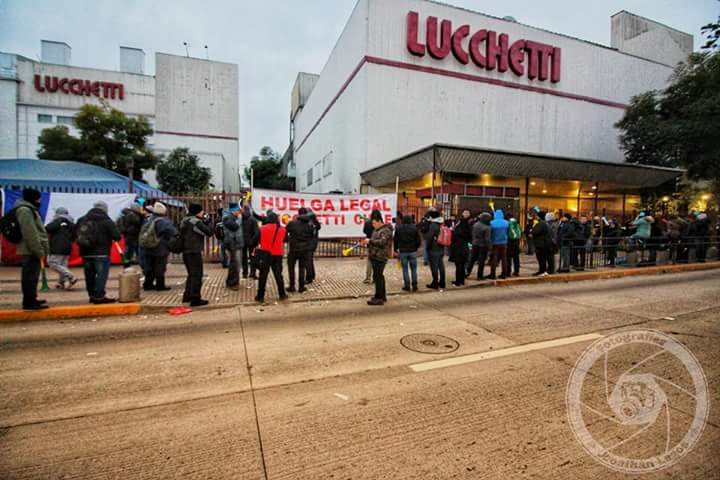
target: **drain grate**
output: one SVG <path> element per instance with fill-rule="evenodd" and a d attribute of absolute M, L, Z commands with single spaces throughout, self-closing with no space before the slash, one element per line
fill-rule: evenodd
<path fill-rule="evenodd" d="M 404 337 L 400 341 L 401 345 L 408 349 L 419 353 L 434 354 L 442 354 L 454 352 L 459 348 L 459 342 L 449 337 L 435 334 L 411 334 Z"/>

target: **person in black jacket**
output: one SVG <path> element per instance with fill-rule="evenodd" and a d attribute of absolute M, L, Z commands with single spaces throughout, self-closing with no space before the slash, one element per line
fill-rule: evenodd
<path fill-rule="evenodd" d="M 414 224 L 412 216 L 406 215 L 402 217 L 402 224 L 398 225 L 394 233 L 394 249 L 398 253 L 402 268 L 403 274 L 403 285 L 402 289 L 405 291 L 417 291 L 417 250 L 422 246 L 422 239 L 418 227 Z"/>
<path fill-rule="evenodd" d="M 156 245 L 152 247 L 140 245 L 144 247 L 144 271 L 145 279 L 143 285 L 144 290 L 166 291 L 171 289 L 166 283 L 166 274 L 168 259 L 170 254 L 169 245 L 170 240 L 178 234 L 177 230 L 173 221 L 167 217 L 167 208 L 162 202 L 155 202 L 152 207 L 153 214 L 150 218 L 146 220 L 148 229 L 153 228 L 156 236 L 159 241 Z"/>
<path fill-rule="evenodd" d="M 581 271 L 585 269 L 586 261 L 586 255 L 588 243 L 592 235 L 592 225 L 586 216 L 581 216 L 579 220 L 574 219 L 570 222 L 578 222 L 575 226 L 576 237 L 574 243 L 575 247 L 575 251 L 574 255 L 575 263 L 574 265 L 576 270 Z"/>
<path fill-rule="evenodd" d="M 458 287 L 465 285 L 466 270 L 466 266 L 469 253 L 469 246 L 472 241 L 472 230 L 469 222 L 470 214 L 470 210 L 464 210 L 459 220 L 454 226 L 450 248 L 449 260 L 455 264 L 456 268 L 456 278 L 453 284 Z"/>
<path fill-rule="evenodd" d="M 244 242 L 241 261 L 242 265 L 242 278 L 248 278 L 248 263 L 249 265 L 249 278 L 256 279 L 256 265 L 253 257 L 255 248 L 259 245 L 260 231 L 257 221 L 254 219 L 250 208 L 246 205 L 242 211 L 242 223 Z"/>
<path fill-rule="evenodd" d="M 286 230 L 287 233 L 286 240 L 289 244 L 288 265 L 289 286 L 286 292 L 295 292 L 295 264 L 299 262 L 298 283 L 298 292 L 302 293 L 306 291 L 305 284 L 307 277 L 306 271 L 310 254 L 312 249 L 314 237 L 314 228 L 311 224 L 305 208 L 299 208 L 297 217 L 288 223 Z"/>
<path fill-rule="evenodd" d="M 443 257 L 444 257 L 445 248 L 437 243 L 438 238 L 441 232 L 441 226 L 444 222 L 438 211 L 434 209 L 427 212 L 428 219 L 426 232 L 424 236 L 429 257 L 432 277 L 432 282 L 426 286 L 427 288 L 436 290 L 445 288 L 446 275 Z"/>
<path fill-rule="evenodd" d="M 554 269 L 552 230 L 546 221 L 546 214 L 543 212 L 538 212 L 538 220 L 532 228 L 531 234 L 538 263 L 538 271 L 532 275 L 536 276 L 548 276 L 548 270 L 551 274 Z"/>
<path fill-rule="evenodd" d="M 315 214 L 312 210 L 308 209 L 308 215 L 310 223 L 313 227 L 314 231 L 312 245 L 308 260 L 306 284 L 311 284 L 315 280 L 316 274 L 315 272 L 314 257 L 319 244 L 319 233 L 322 227 Z"/>
<path fill-rule="evenodd" d="M 116 299 L 108 298 L 105 290 L 110 266 L 109 255 L 113 241 L 119 241 L 121 237 L 116 225 L 108 215 L 108 205 L 102 201 L 97 201 L 89 212 L 77 221 L 77 241 L 80 248 L 80 254 L 83 258 L 83 265 L 87 292 L 89 296 L 89 302 L 95 304 L 113 303 Z"/>
<path fill-rule="evenodd" d="M 55 211 L 55 215 L 53 219 L 45 228 L 49 236 L 50 253 L 48 257 L 48 266 L 57 272 L 59 276 L 56 288 L 64 290 L 66 281 L 68 289 L 77 283 L 77 279 L 68 268 L 68 263 L 72 250 L 72 245 L 75 233 L 75 226 L 73 218 L 70 216 L 66 208 L 62 207 L 58 207 Z"/>
<path fill-rule="evenodd" d="M 143 221 L 142 208 L 139 204 L 133 203 L 131 207 L 122 210 L 121 216 L 118 220 L 117 225 L 120 232 L 123 237 L 125 245 L 125 254 L 128 261 L 132 263 L 134 256 L 139 255 L 138 248 L 138 238 Z"/>
<path fill-rule="evenodd" d="M 560 267 L 558 272 L 569 272 L 571 266 L 575 265 L 574 257 L 573 253 L 576 236 L 576 225 L 579 226 L 579 222 L 573 218 L 571 214 L 567 213 L 560 219 L 561 222 L 558 231 L 558 239 L 557 243 L 560 249 Z"/>
<path fill-rule="evenodd" d="M 203 266 L 202 253 L 204 246 L 205 237 L 211 237 L 214 232 L 209 224 L 209 220 L 200 204 L 190 204 L 188 208 L 189 215 L 181 221 L 180 230 L 183 247 L 183 261 L 188 273 L 182 302 L 190 302 L 190 306 L 194 307 L 207 305 L 209 301 L 201 299 L 201 291 L 203 272 Z"/>
<path fill-rule="evenodd" d="M 613 269 L 616 265 L 616 261 L 618 246 L 622 236 L 622 231 L 619 227 L 615 219 L 610 219 L 608 225 L 603 232 L 603 240 L 606 256 L 607 265 Z"/>

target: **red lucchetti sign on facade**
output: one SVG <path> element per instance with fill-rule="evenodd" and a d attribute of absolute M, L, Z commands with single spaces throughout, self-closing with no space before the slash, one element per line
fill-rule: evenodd
<path fill-rule="evenodd" d="M 550 45 L 523 39 L 517 40 L 511 43 L 508 34 L 482 29 L 472 33 L 469 25 L 465 24 L 453 29 L 451 20 L 442 20 L 438 29 L 438 17 L 431 16 L 426 19 L 426 39 L 418 39 L 419 14 L 411 10 L 407 16 L 407 49 L 413 55 L 421 57 L 428 53 L 431 57 L 440 60 L 452 53 L 457 61 L 466 65 L 471 61 L 480 68 L 504 72 L 510 69 L 517 75 L 541 81 L 549 80 L 554 83 L 560 82 L 561 62 L 561 49 Z M 463 44 L 466 37 L 470 37 L 466 48 Z"/>
<path fill-rule="evenodd" d="M 105 98 L 124 100 L 124 85 L 121 83 L 117 83 L 101 81 L 94 81 L 79 79 L 59 78 L 55 76 L 42 76 L 36 73 L 34 76 L 34 86 L 36 91 L 53 93 L 58 92 L 82 96 L 93 96 Z"/>

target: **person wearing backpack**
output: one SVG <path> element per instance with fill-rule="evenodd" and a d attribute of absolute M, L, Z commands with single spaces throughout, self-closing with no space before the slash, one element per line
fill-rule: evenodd
<path fill-rule="evenodd" d="M 490 224 L 491 230 L 492 249 L 491 260 L 491 273 L 489 278 L 496 279 L 496 268 L 498 263 L 501 263 L 502 267 L 501 279 L 507 278 L 509 274 L 507 252 L 509 222 L 504 219 L 504 215 L 503 210 L 499 209 L 495 211 L 494 221 L 493 219 Z"/>
<path fill-rule="evenodd" d="M 117 223 L 118 228 L 124 240 L 125 248 L 125 254 L 128 261 L 132 262 L 134 257 L 137 255 L 139 260 L 138 241 L 139 235 L 143 221 L 142 208 L 139 204 L 133 203 L 130 208 L 123 209 L 120 217 Z"/>
<path fill-rule="evenodd" d="M 49 246 L 48 237 L 38 210 L 41 205 L 41 193 L 34 189 L 24 189 L 22 193 L 22 200 L 17 201 L 8 216 L 8 220 L 12 219 L 15 225 L 13 238 L 7 238 L 11 241 L 17 239 L 17 254 L 23 257 L 21 279 L 23 298 L 23 310 L 38 310 L 48 308 L 46 301 L 37 298 L 37 286 L 39 279 L 41 267 L 41 259 L 49 254 Z M 8 233 L 4 228 L 4 233 Z"/>
<path fill-rule="evenodd" d="M 211 237 L 214 233 L 205 214 L 201 205 L 197 204 L 190 204 L 188 208 L 188 216 L 183 219 L 180 226 L 180 234 L 182 245 L 183 262 L 187 271 L 187 276 L 183 298 L 183 303 L 189 302 L 191 307 L 203 306 L 208 304 L 207 300 L 202 299 L 201 294 L 203 271 L 202 253 L 204 246 L 205 237 Z"/>
<path fill-rule="evenodd" d="M 223 229 L 223 240 L 229 261 L 228 266 L 228 274 L 226 280 L 226 287 L 232 290 L 239 290 L 239 272 L 241 260 L 241 256 L 244 245 L 243 224 L 242 213 L 238 203 L 230 203 L 228 210 L 224 212 L 222 219 Z"/>
<path fill-rule="evenodd" d="M 224 209 L 219 207 L 216 212 L 214 223 L 214 235 L 218 243 L 219 247 L 220 261 L 222 268 L 228 268 L 228 261 L 225 249 L 224 240 L 224 230 L 222 222 L 223 215 Z"/>
<path fill-rule="evenodd" d="M 108 215 L 108 205 L 103 201 L 97 201 L 84 217 L 78 219 L 76 230 L 76 240 L 80 249 L 80 254 L 83 259 L 83 266 L 87 292 L 89 297 L 89 303 L 96 304 L 112 303 L 117 300 L 106 297 L 106 286 L 110 264 L 109 254 L 114 241 L 120 241 L 121 235 L 116 225 Z"/>
<path fill-rule="evenodd" d="M 508 247 L 509 270 L 512 270 L 512 276 L 519 276 L 520 268 L 520 240 L 522 235 L 522 231 L 518 221 L 512 216 L 509 221 L 508 236 Z"/>
<path fill-rule="evenodd" d="M 444 221 L 439 212 L 433 209 L 427 213 L 428 219 L 427 232 L 425 235 L 426 247 L 428 251 L 432 276 L 432 282 L 426 286 L 427 288 L 436 290 L 445 288 L 445 267 L 443 258 L 444 256 L 445 246 L 438 243 L 438 240 L 441 234 L 441 227 Z"/>
<path fill-rule="evenodd" d="M 68 263 L 72 250 L 72 246 L 75 236 L 75 225 L 74 220 L 69 214 L 67 209 L 63 207 L 58 207 L 55 211 L 55 215 L 53 219 L 45 228 L 49 235 L 50 253 L 48 257 L 48 266 L 57 272 L 59 276 L 56 288 L 64 290 L 66 281 L 69 289 L 77 283 L 77 279 L 68 268 Z"/>
<path fill-rule="evenodd" d="M 144 251 L 144 260 L 145 266 L 144 270 L 145 280 L 143 286 L 144 290 L 166 291 L 171 289 L 166 285 L 165 276 L 168 259 L 170 252 L 169 243 L 178 233 L 174 224 L 167 216 L 167 208 L 162 202 L 156 202 L 152 207 L 153 214 L 145 223 L 140 231 L 139 243 Z"/>

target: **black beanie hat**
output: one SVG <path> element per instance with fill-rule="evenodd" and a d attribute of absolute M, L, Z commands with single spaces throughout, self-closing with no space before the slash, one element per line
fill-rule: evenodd
<path fill-rule="evenodd" d="M 27 188 L 22 191 L 22 194 L 23 200 L 27 201 L 31 203 L 35 203 L 41 199 L 41 194 L 38 190 L 30 188 Z"/>
<path fill-rule="evenodd" d="M 203 211 L 203 207 L 199 204 L 194 203 L 189 205 L 188 210 L 190 215 L 196 215 Z"/>

